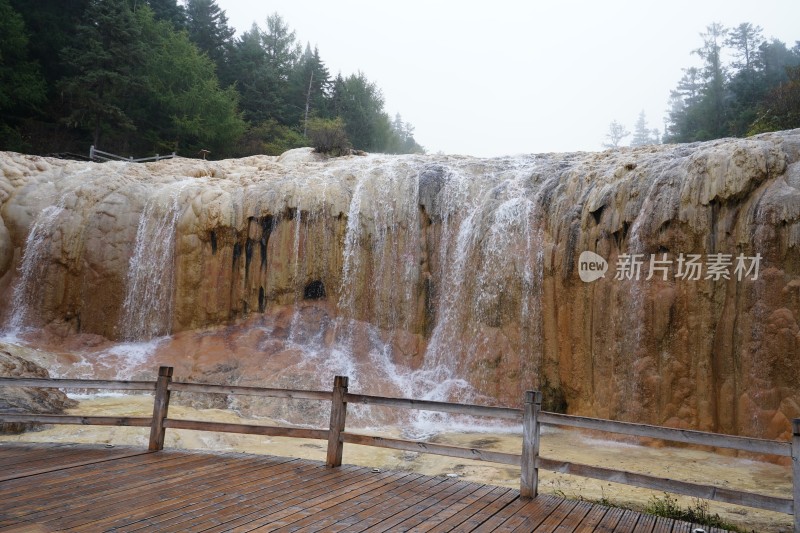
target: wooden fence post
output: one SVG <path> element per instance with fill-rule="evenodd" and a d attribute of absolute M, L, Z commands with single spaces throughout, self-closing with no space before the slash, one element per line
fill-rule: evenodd
<path fill-rule="evenodd" d="M 523 441 L 521 463 L 521 473 L 520 496 L 524 498 L 535 498 L 538 493 L 538 469 L 536 465 L 539 454 L 540 429 L 539 414 L 541 409 L 542 393 L 538 391 L 526 391 L 523 409 Z"/>
<path fill-rule="evenodd" d="M 327 454 L 326 466 L 330 468 L 341 466 L 343 451 L 343 443 L 340 437 L 345 428 L 347 404 L 345 398 L 348 388 L 348 377 L 344 376 L 335 376 L 333 388 Z"/>
<path fill-rule="evenodd" d="M 156 385 L 153 414 L 149 444 L 149 451 L 157 451 L 162 450 L 164 446 L 165 434 L 164 419 L 167 418 L 170 397 L 169 384 L 171 382 L 173 373 L 173 367 L 160 366 Z"/>
<path fill-rule="evenodd" d="M 793 494 L 793 513 L 794 533 L 800 533 L 800 419 L 794 419 L 792 425 L 793 430 L 792 445 L 792 472 Z"/>

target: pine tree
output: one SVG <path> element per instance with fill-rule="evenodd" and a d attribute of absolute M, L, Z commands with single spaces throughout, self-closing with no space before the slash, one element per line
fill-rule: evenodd
<path fill-rule="evenodd" d="M 254 23 L 250 29 L 242 34 L 236 41 L 232 49 L 228 71 L 232 76 L 229 82 L 235 81 L 237 89 L 240 95 L 240 105 L 246 120 L 252 124 L 257 124 L 271 117 L 270 100 L 267 94 L 269 83 L 267 79 L 267 56 L 262 44 L 262 30 Z"/>
<path fill-rule="evenodd" d="M 768 93 L 759 108 L 758 117 L 751 126 L 748 135 L 769 131 L 800 128 L 800 66 L 786 68 L 788 80 L 782 83 Z"/>
<path fill-rule="evenodd" d="M 279 14 L 275 13 L 267 17 L 267 29 L 262 34 L 262 45 L 266 55 L 265 94 L 271 117 L 277 120 L 280 124 L 292 126 L 299 125 L 303 116 L 304 107 L 302 95 L 292 99 L 292 85 L 290 81 L 293 71 L 301 56 L 301 48 L 294 34 Z M 302 90 L 299 95 L 305 94 Z"/>
<path fill-rule="evenodd" d="M 197 49 L 184 32 L 175 32 L 170 22 L 155 20 L 153 13 L 149 9 L 137 11 L 137 21 L 141 29 L 142 39 L 149 51 L 143 64 L 143 76 L 147 82 L 137 102 L 139 134 L 158 152 L 173 151 L 193 156 L 199 149 L 210 149 L 212 156 L 216 158 L 226 155 L 245 129 L 245 125 L 237 110 L 238 96 L 234 88 L 221 89 L 215 71 L 214 63 Z"/>
<path fill-rule="evenodd" d="M 178 4 L 176 0 L 146 0 L 146 3 L 152 11 L 157 20 L 163 20 L 168 22 L 176 29 L 180 29 L 185 27 L 187 21 L 186 16 L 186 12 L 183 6 Z"/>
<path fill-rule="evenodd" d="M 646 115 L 643 109 L 639 115 L 634 128 L 634 132 L 630 144 L 632 147 L 649 145 L 658 143 L 657 135 L 653 137 L 653 131 L 647 127 Z"/>
<path fill-rule="evenodd" d="M 731 65 L 735 70 L 728 85 L 732 96 L 730 108 L 730 132 L 735 135 L 744 135 L 752 122 L 756 119 L 756 106 L 766 93 L 766 88 L 760 79 L 758 55 L 759 47 L 763 41 L 762 28 L 748 23 L 742 23 L 736 27 L 731 29 L 725 43 L 730 48 L 735 59 Z"/>
<path fill-rule="evenodd" d="M 233 45 L 233 37 L 236 31 L 228 25 L 228 21 L 225 11 L 218 6 L 216 0 L 186 0 L 185 10 L 186 14 L 186 27 L 190 39 L 201 51 L 206 53 L 214 62 L 218 72 L 221 76 L 226 77 L 225 72 L 230 51 Z"/>
<path fill-rule="evenodd" d="M 21 150 L 25 148 L 25 144 L 17 128 L 17 121 L 30 114 L 45 101 L 46 87 L 38 65 L 28 59 L 28 39 L 23 18 L 11 6 L 8 0 L 0 0 L 0 74 L 0 137 L 0 150 Z"/>
<path fill-rule="evenodd" d="M 318 49 L 311 50 L 310 44 L 307 44 L 306 49 L 292 72 L 290 79 L 291 85 L 291 98 L 293 107 L 299 107 L 303 109 L 303 130 L 306 131 L 306 127 L 309 117 L 322 116 L 326 113 L 328 92 L 331 84 L 328 70 L 320 58 Z"/>
<path fill-rule="evenodd" d="M 69 114 L 64 118 L 68 126 L 87 128 L 92 132 L 93 145 L 100 146 L 101 137 L 110 142 L 126 143 L 126 135 L 136 129 L 129 115 L 129 108 L 132 96 L 140 90 L 144 82 L 140 74 L 146 52 L 142 44 L 138 25 L 126 0 L 92 0 L 87 7 L 83 23 L 78 28 L 74 46 L 64 50 L 63 58 L 76 69 L 76 74 L 66 79 L 60 84 L 68 103 Z"/>
<path fill-rule="evenodd" d="M 723 137 L 728 134 L 727 121 L 726 90 L 726 70 L 722 62 L 721 51 L 728 30 L 719 23 L 713 23 L 706 27 L 706 32 L 701 34 L 704 46 L 694 51 L 705 63 L 701 71 L 704 83 L 702 92 L 700 130 L 696 135 L 698 141 Z"/>
<path fill-rule="evenodd" d="M 29 46 L 30 58 L 39 64 L 48 87 L 48 91 L 57 92 L 57 82 L 63 78 L 74 73 L 72 65 L 64 60 L 61 51 L 73 45 L 79 25 L 84 23 L 83 17 L 91 0 L 11 0 L 11 5 L 23 18 L 30 35 Z"/>
<path fill-rule="evenodd" d="M 377 152 L 383 151 L 387 145 L 391 131 L 391 122 L 383 110 L 384 100 L 379 88 L 365 77 L 363 73 L 359 72 L 346 78 L 339 75 L 333 83 L 333 102 L 335 113 L 344 120 L 347 136 L 355 149 Z"/>
<path fill-rule="evenodd" d="M 666 142 L 690 142 L 695 140 L 694 136 L 699 127 L 699 112 L 703 86 L 699 69 L 692 67 L 683 70 L 684 73 L 675 90 L 671 91 L 668 111 L 669 121 Z"/>

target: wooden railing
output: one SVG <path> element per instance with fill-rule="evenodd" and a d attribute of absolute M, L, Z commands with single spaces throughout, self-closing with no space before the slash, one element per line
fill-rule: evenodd
<path fill-rule="evenodd" d="M 529 498 L 536 497 L 538 489 L 538 469 L 546 470 L 790 514 L 794 514 L 794 532 L 800 533 L 800 419 L 793 420 L 793 437 L 791 442 L 775 441 L 560 414 L 541 411 L 541 392 L 526 391 L 522 409 L 483 406 L 401 398 L 392 398 L 349 393 L 347 377 L 336 375 L 332 391 L 297 390 L 174 382 L 172 367 L 161 367 L 156 381 L 112 381 L 26 378 L 0 378 L 0 386 L 70 389 L 110 389 L 154 392 L 155 398 L 152 417 L 119 417 L 23 414 L 0 414 L 0 422 L 150 427 L 149 451 L 163 450 L 166 429 L 181 429 L 327 440 L 327 467 L 341 466 L 344 444 L 357 444 L 520 466 L 520 495 Z M 577 428 L 606 432 L 792 458 L 792 497 L 784 498 L 706 485 L 543 457 L 538 454 L 542 425 Z M 522 423 L 522 451 L 516 454 L 346 432 L 347 403 L 430 411 L 507 420 Z M 329 428 L 316 429 L 214 422 L 169 418 L 170 395 L 172 391 L 331 401 Z"/>
<path fill-rule="evenodd" d="M 142 162 L 157 161 L 176 157 L 175 151 L 168 155 L 161 155 L 157 154 L 153 156 L 141 158 L 125 157 L 99 150 L 92 145 L 89 152 L 89 159 L 93 161 L 98 161 L 102 162 L 113 161 Z"/>

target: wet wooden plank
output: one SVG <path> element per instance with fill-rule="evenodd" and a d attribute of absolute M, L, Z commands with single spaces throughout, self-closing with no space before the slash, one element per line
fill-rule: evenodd
<path fill-rule="evenodd" d="M 533 499 L 518 499 L 512 504 L 502 509 L 494 516 L 474 530 L 481 533 L 500 532 L 511 532 L 519 528 L 524 531 L 532 531 L 540 524 L 550 516 L 563 500 L 549 495 L 541 495 Z"/>
<path fill-rule="evenodd" d="M 227 513 L 222 512 L 215 518 L 219 521 L 207 532 L 222 531 L 249 531 L 261 526 L 268 525 L 288 514 L 294 509 L 302 508 L 305 503 L 319 496 L 330 492 L 331 488 L 345 483 L 348 477 L 355 482 L 363 478 L 369 469 L 349 466 L 345 466 L 335 469 L 327 469 L 320 463 L 315 463 L 318 467 L 310 470 L 308 474 L 301 476 L 285 489 L 274 492 L 271 498 L 256 497 L 247 499 L 241 504 L 229 508 Z"/>
<path fill-rule="evenodd" d="M 24 465 L 15 465 L 7 470 L 5 474 L 0 474 L 0 482 L 21 478 L 25 478 L 55 471 L 61 471 L 74 468 L 98 463 L 102 463 L 128 457 L 133 457 L 147 454 L 146 450 L 136 452 L 120 450 L 109 454 L 98 454 L 93 457 L 88 454 L 78 454 L 65 457 L 51 458 L 51 460 L 32 463 L 27 463 Z"/>
<path fill-rule="evenodd" d="M 443 533 L 459 526 L 472 518 L 479 513 L 483 512 L 485 508 L 493 504 L 499 499 L 507 496 L 511 489 L 500 487 L 488 487 L 492 490 L 473 502 L 469 497 L 458 504 L 451 507 L 456 512 L 451 517 L 445 520 L 431 529 L 431 533 Z"/>
<path fill-rule="evenodd" d="M 595 529 L 603 520 L 605 516 L 610 510 L 608 507 L 601 505 L 591 504 L 591 509 L 584 517 L 579 524 L 575 524 L 573 531 L 576 533 L 592 533 Z"/>
<path fill-rule="evenodd" d="M 484 498 L 488 499 L 487 504 L 494 500 L 487 497 L 497 488 L 491 486 L 483 485 L 479 485 L 477 489 L 465 496 L 461 497 L 456 501 L 451 503 L 443 510 L 423 523 L 416 526 L 409 531 L 419 533 L 430 531 L 440 526 L 444 529 L 444 525 L 450 520 L 455 521 L 455 517 L 462 511 L 468 508 L 475 508 Z"/>
<path fill-rule="evenodd" d="M 440 493 L 432 500 L 433 504 L 422 510 L 413 514 L 405 520 L 399 523 L 397 527 L 404 531 L 406 531 L 429 521 L 436 523 L 435 517 L 442 512 L 446 512 L 447 508 L 476 491 L 480 486 L 472 483 L 460 482 Z"/>
<path fill-rule="evenodd" d="M 631 510 L 625 510 L 622 515 L 618 523 L 614 529 L 614 533 L 641 533 L 645 533 L 645 530 L 639 530 L 635 527 L 641 514 Z"/>
<path fill-rule="evenodd" d="M 581 501 L 576 503 L 576 504 L 552 532 L 555 533 L 573 533 L 584 521 L 589 512 L 593 509 L 593 505 L 586 501 Z"/>
<path fill-rule="evenodd" d="M 58 496 L 59 494 L 68 495 L 74 492 L 74 485 L 80 486 L 82 491 L 93 491 L 98 485 L 108 489 L 104 475 L 113 476 L 118 485 L 135 482 L 128 479 L 134 476 L 146 476 L 156 468 L 159 468 L 158 464 L 169 460 L 175 465 L 183 465 L 188 468 L 192 463 L 197 461 L 196 456 L 187 455 L 179 456 L 164 456 L 160 454 L 146 454 L 119 458 L 109 465 L 98 462 L 83 466 L 78 472 L 71 472 L 67 470 L 50 471 L 46 476 L 41 476 L 32 492 L 30 480 L 24 479 L 16 479 L 3 482 L 0 492 L 0 497 L 7 502 L 18 500 L 29 499 L 39 493 L 46 491 L 50 495 Z"/>
<path fill-rule="evenodd" d="M 519 495 L 517 491 L 509 489 L 506 493 L 502 495 L 494 501 L 467 519 L 458 529 L 465 531 L 472 531 L 491 518 L 500 511 L 511 505 L 520 506 L 524 503 L 519 499 Z"/>
<path fill-rule="evenodd" d="M 60 528 L 73 527 L 73 522 L 88 521 L 94 516 L 108 512 L 116 506 L 129 511 L 131 503 L 153 495 L 157 495 L 173 486 L 184 487 L 189 481 L 194 489 L 209 476 L 218 475 L 224 476 L 231 472 L 231 467 L 237 459 L 231 458 L 227 461 L 219 457 L 207 457 L 192 469 L 185 469 L 169 462 L 158 471 L 170 476 L 169 481 L 162 481 L 157 474 L 144 479 L 136 477 L 137 483 L 118 485 L 114 479 L 105 474 L 101 475 L 106 482 L 106 488 L 98 493 L 88 494 L 81 492 L 80 497 L 70 501 L 70 504 L 65 506 L 61 498 L 50 498 L 46 497 L 34 499 L 35 507 L 25 509 L 25 519 L 46 523 L 57 521 Z M 245 464 L 238 468 L 245 468 L 249 465 Z M 15 515 L 19 516 L 20 512 L 16 510 Z"/>
<path fill-rule="evenodd" d="M 271 523 L 258 527 L 252 531 L 270 531 L 282 529 L 290 529 L 294 531 L 302 527 L 301 522 L 305 521 L 312 524 L 328 517 L 335 517 L 338 507 L 344 504 L 361 495 L 368 494 L 371 490 L 379 489 L 387 483 L 391 483 L 399 475 L 396 473 L 381 473 L 372 478 L 366 477 L 359 483 L 353 486 L 338 487 L 309 501 L 309 505 L 303 505 L 289 513 L 284 512 L 279 514 Z"/>
<path fill-rule="evenodd" d="M 51 523 L 58 529 L 68 529 L 86 525 L 99 520 L 107 521 L 111 518 L 124 516 L 137 508 L 162 504 L 171 498 L 182 499 L 188 496 L 190 492 L 201 492 L 216 481 L 223 481 L 252 469 L 254 465 L 248 461 L 241 461 L 238 465 L 234 463 L 213 465 L 201 474 L 197 474 L 191 471 L 185 471 L 166 482 L 154 477 L 151 484 L 136 489 L 126 488 L 119 492 L 98 498 L 93 498 L 72 509 L 67 513 L 52 517 L 44 523 Z"/>
<path fill-rule="evenodd" d="M 425 498 L 426 491 L 431 487 L 443 482 L 443 478 L 434 478 L 420 475 L 418 478 L 400 487 L 395 488 L 389 491 L 380 505 L 368 507 L 330 527 L 330 531 L 346 530 L 353 533 L 364 530 L 376 524 L 401 512 L 409 506 Z"/>
<path fill-rule="evenodd" d="M 343 531 L 402 531 L 427 532 L 459 531 L 634 532 L 677 533 L 691 531 L 691 525 L 619 509 L 543 495 L 531 500 L 520 498 L 516 490 L 451 479 L 404 472 L 381 471 L 349 465 L 332 469 L 317 461 L 233 453 L 211 453 L 169 450 L 150 453 L 134 448 L 105 449 L 101 446 L 20 445 L 0 447 L 8 463 L 27 467 L 29 476 L 0 481 L 0 531 L 19 531 L 35 524 L 48 530 L 113 531 L 123 532 L 264 531 L 330 532 Z M 45 472 L 34 473 L 42 468 L 53 468 Z"/>
<path fill-rule="evenodd" d="M 624 510 L 619 508 L 611 508 L 606 513 L 601 521 L 597 525 L 594 531 L 597 533 L 609 533 L 614 531 L 623 514 Z"/>
<path fill-rule="evenodd" d="M 291 499 L 282 501 L 279 509 L 273 510 L 261 516 L 256 520 L 232 530 L 240 532 L 251 531 L 272 531 L 291 524 L 304 515 L 306 510 L 322 507 L 330 498 L 338 498 L 341 494 L 356 491 L 354 494 L 360 493 L 365 485 L 371 485 L 376 481 L 370 469 L 361 470 L 334 480 L 332 484 L 327 483 L 316 487 L 310 492 L 303 494 L 295 494 Z M 346 478 L 352 476 L 353 484 Z M 387 475 L 384 473 L 376 475 Z"/>
<path fill-rule="evenodd" d="M 372 509 L 383 504 L 392 492 L 400 490 L 421 477 L 421 474 L 405 473 L 397 473 L 395 478 L 384 480 L 381 486 L 339 504 L 323 516 L 313 515 L 291 525 L 292 530 L 301 533 L 311 533 L 319 531 L 330 532 L 339 531 L 354 523 L 353 517 L 361 511 Z"/>
<path fill-rule="evenodd" d="M 657 517 L 653 529 L 653 533 L 671 533 L 673 530 L 674 521 L 664 517 Z"/>
<path fill-rule="evenodd" d="M 261 484 L 264 478 L 270 477 L 286 463 L 291 466 L 291 460 L 287 459 L 285 463 L 278 464 L 277 462 L 249 464 L 245 470 L 231 470 L 229 475 L 216 476 L 184 496 L 177 487 L 157 498 L 145 501 L 138 499 L 130 502 L 132 508 L 115 513 L 107 513 L 101 518 L 84 526 L 93 529 L 118 531 L 124 528 L 138 524 L 147 519 L 153 524 L 159 523 L 157 518 L 176 510 L 191 517 L 192 510 L 186 508 L 194 505 L 204 506 L 211 500 L 224 496 L 238 495 L 240 487 L 255 483 Z M 166 531 L 168 526 L 161 521 L 162 525 L 150 528 L 151 530 Z"/>

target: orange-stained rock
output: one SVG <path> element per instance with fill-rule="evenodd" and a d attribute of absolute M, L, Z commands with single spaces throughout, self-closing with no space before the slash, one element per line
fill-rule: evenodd
<path fill-rule="evenodd" d="M 408 383 L 444 384 L 443 396 L 462 399 L 467 381 L 476 397 L 517 405 L 524 389 L 542 389 L 547 408 L 587 415 L 774 438 L 787 436 L 789 421 L 800 414 L 800 130 L 687 145 L 666 145 L 592 153 L 556 154 L 489 159 L 446 156 L 368 156 L 319 160 L 302 150 L 279 158 L 260 156 L 218 162 L 178 159 L 148 164 L 67 162 L 9 153 L 0 154 L 0 277 L 1 319 L 42 327 L 68 345 L 75 334 L 130 340 L 130 293 L 133 257 L 151 257 L 150 269 L 137 278 L 151 293 L 132 307 L 156 310 L 142 320 L 155 325 L 146 336 L 174 335 L 159 355 L 176 365 L 176 374 L 281 385 L 330 382 L 333 372 L 357 372 L 353 382 L 398 394 L 425 392 Z M 604 277 L 588 284 L 578 277 L 584 250 L 601 255 L 609 265 Z M 704 267 L 698 280 L 678 277 L 678 262 L 699 255 Z M 618 265 L 633 253 L 643 260 L 638 280 L 618 276 Z M 152 246 L 154 241 L 170 244 L 162 256 L 137 255 L 138 244 Z M 737 256 L 747 261 L 759 254 L 758 273 L 737 270 Z M 714 259 L 728 263 L 719 277 L 707 269 Z M 163 221 L 169 232 L 156 234 L 156 222 Z"/>

